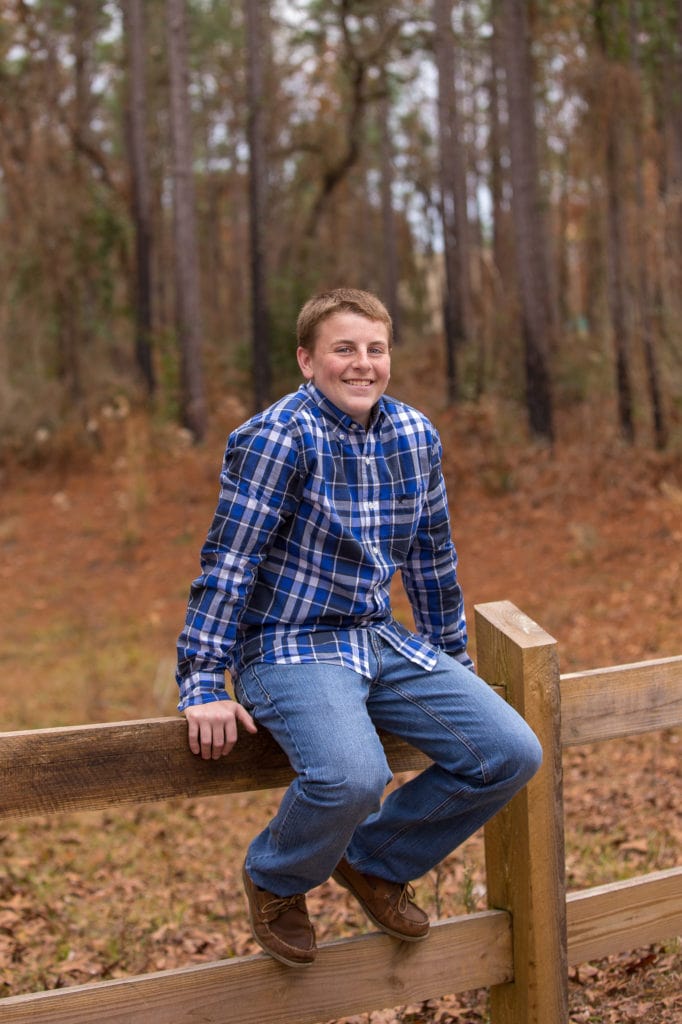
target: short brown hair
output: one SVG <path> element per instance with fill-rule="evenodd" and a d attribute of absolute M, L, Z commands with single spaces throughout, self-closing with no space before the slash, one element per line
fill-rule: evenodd
<path fill-rule="evenodd" d="M 297 319 L 297 339 L 298 345 L 311 351 L 314 347 L 318 325 L 337 312 L 352 312 L 369 320 L 382 322 L 387 327 L 389 346 L 392 342 L 392 323 L 390 315 L 382 302 L 373 293 L 351 288 L 338 288 L 317 294 L 307 301 L 302 308 Z"/>

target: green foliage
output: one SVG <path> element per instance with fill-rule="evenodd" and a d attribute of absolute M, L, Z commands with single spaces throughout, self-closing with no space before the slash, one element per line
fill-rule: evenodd
<path fill-rule="evenodd" d="M 156 365 L 158 377 L 158 395 L 156 401 L 156 409 L 161 418 L 170 421 L 178 421 L 180 417 L 180 366 L 179 353 L 174 331 L 170 329 L 155 332 L 154 347 L 156 358 Z"/>

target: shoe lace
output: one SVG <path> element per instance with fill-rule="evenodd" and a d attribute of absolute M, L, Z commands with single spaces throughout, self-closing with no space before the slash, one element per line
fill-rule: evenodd
<path fill-rule="evenodd" d="M 414 887 L 411 884 L 407 883 L 400 887 L 400 891 L 397 903 L 397 908 L 400 913 L 404 913 L 416 895 Z"/>
<path fill-rule="evenodd" d="M 279 917 L 287 911 L 293 909 L 297 909 L 305 912 L 305 903 L 303 894 L 295 894 L 289 897 L 274 897 L 262 905 L 261 912 L 268 920 L 273 920 Z"/>

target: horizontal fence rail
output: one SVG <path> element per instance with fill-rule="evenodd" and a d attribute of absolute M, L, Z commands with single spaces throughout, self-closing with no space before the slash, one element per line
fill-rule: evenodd
<path fill-rule="evenodd" d="M 153 801 L 179 796 L 194 797 L 285 787 L 294 776 L 284 752 L 263 728 L 255 735 L 243 733 L 228 757 L 206 761 L 189 751 L 186 720 L 176 717 L 0 734 L 0 818 L 67 811 L 99 809 L 122 803 Z M 424 755 L 396 737 L 380 734 L 393 772 L 417 769 L 429 763 Z"/>
<path fill-rule="evenodd" d="M 287 786 L 293 774 L 284 753 L 262 728 L 256 736 L 244 733 L 228 757 L 206 762 L 188 751 L 186 722 L 177 716 L 124 722 L 0 733 L 0 818 L 73 810 L 97 809 L 121 803 L 153 801 L 177 796 L 196 797 Z M 561 675 L 561 742 L 564 747 L 682 725 L 682 656 Z M 428 761 L 422 754 L 394 736 L 380 734 L 393 772 L 421 769 Z"/>
<path fill-rule="evenodd" d="M 569 963 L 575 964 L 603 957 L 611 953 L 643 946 L 682 935 L 682 866 L 569 894 L 567 898 L 568 942 Z"/>
<path fill-rule="evenodd" d="M 682 725 L 682 656 L 561 675 L 561 696 L 562 742 L 564 746 L 616 738 Z"/>
<path fill-rule="evenodd" d="M 4 1024 L 129 1024 L 182 1024 L 196 1020 L 204 1024 L 273 1024 L 287 1020 L 295 1024 L 313 1024 L 379 1007 L 403 1005 L 431 998 L 434 993 L 454 993 L 510 981 L 513 975 L 510 916 L 502 911 L 487 911 L 435 923 L 427 943 L 402 943 L 376 933 L 326 944 L 320 949 L 313 971 L 292 971 L 263 954 L 118 980 L 0 1000 L 0 1018 Z"/>

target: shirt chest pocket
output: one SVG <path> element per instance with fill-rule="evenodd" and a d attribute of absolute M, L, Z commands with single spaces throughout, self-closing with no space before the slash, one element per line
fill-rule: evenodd
<path fill-rule="evenodd" d="M 383 510 L 382 521 L 382 529 L 383 539 L 387 542 L 392 560 L 398 563 L 404 561 L 408 554 L 416 533 L 421 514 L 423 503 L 423 494 L 418 491 L 399 491 L 387 501 Z"/>

